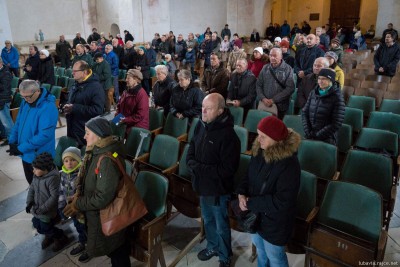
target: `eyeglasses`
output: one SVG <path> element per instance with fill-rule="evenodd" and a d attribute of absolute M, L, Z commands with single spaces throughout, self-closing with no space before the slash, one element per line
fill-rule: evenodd
<path fill-rule="evenodd" d="M 37 91 L 38 90 L 34 91 L 31 95 L 27 96 L 20 95 L 23 99 L 27 100 L 32 98 L 33 96 Z"/>
<path fill-rule="evenodd" d="M 85 70 L 72 70 L 73 73 L 84 71 Z"/>

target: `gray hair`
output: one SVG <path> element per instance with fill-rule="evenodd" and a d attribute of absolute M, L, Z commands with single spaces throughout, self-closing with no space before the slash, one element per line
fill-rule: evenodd
<path fill-rule="evenodd" d="M 108 44 L 104 47 L 111 49 L 109 50 L 113 50 L 113 46 L 111 44 Z"/>
<path fill-rule="evenodd" d="M 165 59 L 169 58 L 167 59 L 172 59 L 171 55 L 170 54 L 166 54 L 165 57 Z"/>
<path fill-rule="evenodd" d="M 188 70 L 180 70 L 177 75 L 178 78 L 182 78 L 191 80 L 192 78 L 191 72 Z"/>
<path fill-rule="evenodd" d="M 316 58 L 314 62 L 316 62 L 318 60 L 324 65 L 323 68 L 329 68 L 329 60 L 327 58 L 323 57 L 318 57 L 320 58 Z"/>
<path fill-rule="evenodd" d="M 40 88 L 40 86 L 36 81 L 27 79 L 27 80 L 22 81 L 20 85 L 19 86 L 19 91 L 21 92 L 25 92 L 30 91 L 32 93 L 39 90 Z"/>
<path fill-rule="evenodd" d="M 169 73 L 168 70 L 167 66 L 163 65 L 158 65 L 156 66 L 155 67 L 155 71 L 157 72 L 159 71 L 164 74 L 168 76 Z"/>
<path fill-rule="evenodd" d="M 236 62 L 241 61 L 245 64 L 246 68 L 248 67 L 248 63 L 246 58 L 240 58 L 236 60 L 238 61 Z"/>

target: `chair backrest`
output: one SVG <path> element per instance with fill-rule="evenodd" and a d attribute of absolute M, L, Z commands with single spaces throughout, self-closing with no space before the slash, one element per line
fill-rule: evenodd
<path fill-rule="evenodd" d="M 361 85 L 361 81 L 360 80 L 350 79 L 345 79 L 345 81 L 344 85 L 347 86 L 351 86 L 356 89 L 357 87 L 358 89 Z"/>
<path fill-rule="evenodd" d="M 15 92 L 13 95 L 13 98 L 10 105 L 10 109 L 19 108 L 21 104 L 22 100 L 22 98 L 19 92 Z"/>
<path fill-rule="evenodd" d="M 386 91 L 384 95 L 384 99 L 388 99 L 399 100 L 400 98 L 400 90 L 398 91 L 388 91 L 390 90 Z"/>
<path fill-rule="evenodd" d="M 181 157 L 179 161 L 178 175 L 181 177 L 185 178 L 189 180 L 191 180 L 191 176 L 188 169 L 186 162 L 187 155 L 189 147 L 189 144 L 186 144 L 184 147 Z"/>
<path fill-rule="evenodd" d="M 72 68 L 69 68 L 65 70 L 64 76 L 69 77 L 67 78 L 72 78 L 73 77 L 72 74 Z"/>
<path fill-rule="evenodd" d="M 338 141 L 337 145 L 339 152 L 341 152 L 345 153 L 351 148 L 352 140 L 352 128 L 350 125 L 346 124 L 343 123 L 341 127 L 338 132 Z"/>
<path fill-rule="evenodd" d="M 117 125 L 111 121 L 110 120 L 111 131 L 112 129 L 112 134 L 121 138 L 121 139 L 125 139 L 126 126 L 127 125 L 122 123 Z"/>
<path fill-rule="evenodd" d="M 243 124 L 244 109 L 241 107 L 233 107 L 232 105 L 229 109 L 234 119 L 234 124 L 237 125 L 242 126 Z"/>
<path fill-rule="evenodd" d="M 398 76 L 399 80 L 398 82 L 393 82 L 393 81 L 392 79 L 392 83 L 389 84 L 387 90 L 387 91 L 400 92 L 400 76 L 399 78 Z"/>
<path fill-rule="evenodd" d="M 198 118 L 193 118 L 193 119 L 190 126 L 188 134 L 188 142 L 190 142 L 193 137 L 196 126 L 200 119 Z"/>
<path fill-rule="evenodd" d="M 340 174 L 340 180 L 351 182 L 363 185 L 377 191 L 382 195 L 383 199 L 390 200 L 391 188 L 393 183 L 392 170 L 392 159 L 381 154 L 358 150 L 350 150 L 348 153 Z"/>
<path fill-rule="evenodd" d="M 251 157 L 250 155 L 242 154 L 241 154 L 238 168 L 234 176 L 234 191 L 240 183 L 242 178 L 247 174 L 248 166 L 250 162 Z"/>
<path fill-rule="evenodd" d="M 69 78 L 65 76 L 57 76 L 59 77 L 57 83 L 56 83 L 57 85 L 63 87 L 61 88 L 67 87 L 68 80 Z"/>
<path fill-rule="evenodd" d="M 154 67 L 150 67 L 150 77 L 155 77 L 156 75 L 156 71 Z"/>
<path fill-rule="evenodd" d="M 248 131 L 246 128 L 236 125 L 234 125 L 234 129 L 240 141 L 241 145 L 241 153 L 245 153 L 247 151 L 248 137 Z"/>
<path fill-rule="evenodd" d="M 174 164 L 178 162 L 179 148 L 179 141 L 175 138 L 171 136 L 163 134 L 160 134 L 155 137 L 153 144 L 151 148 L 149 162 L 150 164 L 158 167 L 161 169 L 166 169 Z"/>
<path fill-rule="evenodd" d="M 385 112 L 389 112 L 394 113 L 400 115 L 400 101 L 398 98 L 397 100 L 391 99 L 383 99 L 383 100 L 380 106 L 380 110 L 378 111 Z"/>
<path fill-rule="evenodd" d="M 11 84 L 11 88 L 18 88 L 19 78 L 14 76 L 12 79 Z"/>
<path fill-rule="evenodd" d="M 386 130 L 393 132 L 399 135 L 400 135 L 400 115 L 392 113 L 382 112 L 372 112 L 367 122 L 367 126 L 368 128 L 372 128 Z"/>
<path fill-rule="evenodd" d="M 374 75 L 368 75 L 366 78 L 367 81 L 372 81 L 383 82 L 389 84 L 391 79 L 391 77 L 387 76 L 372 74 Z"/>
<path fill-rule="evenodd" d="M 299 134 L 304 140 L 304 137 L 305 135 L 301 116 L 297 115 L 285 115 L 283 119 L 284 124 L 289 128 L 291 128 Z"/>
<path fill-rule="evenodd" d="M 374 88 L 379 89 L 385 91 L 386 91 L 387 87 L 388 87 L 388 83 L 384 82 L 374 81 L 368 80 L 366 80 L 361 83 L 361 88 Z"/>
<path fill-rule="evenodd" d="M 136 178 L 135 185 L 139 193 L 146 205 L 148 212 L 148 214 L 144 217 L 150 220 L 163 215 L 166 211 L 166 201 L 168 189 L 168 181 L 165 177 L 160 174 L 154 172 L 146 171 L 140 171 Z"/>
<path fill-rule="evenodd" d="M 356 148 L 366 149 L 368 151 L 372 152 L 385 153 L 389 153 L 394 157 L 398 157 L 398 135 L 392 132 L 385 130 L 369 128 L 363 128 L 358 136 L 357 140 L 355 144 Z"/>
<path fill-rule="evenodd" d="M 78 146 L 78 144 L 76 140 L 70 137 L 66 136 L 61 136 L 56 147 L 55 155 L 54 159 L 54 163 L 58 168 L 62 167 L 63 163 L 62 158 L 62 154 L 66 148 L 71 147 L 71 146 L 76 147 Z"/>
<path fill-rule="evenodd" d="M 343 123 L 347 124 L 351 126 L 353 131 L 359 132 L 362 129 L 363 125 L 363 110 L 357 108 L 345 107 L 345 114 Z"/>
<path fill-rule="evenodd" d="M 43 88 L 44 88 L 48 91 L 49 91 L 50 93 L 51 85 L 46 83 L 42 83 L 40 86 Z"/>
<path fill-rule="evenodd" d="M 385 93 L 385 91 L 380 89 L 372 88 L 357 88 L 355 91 L 355 95 L 360 96 L 366 96 L 375 98 L 375 101 L 376 107 L 379 107 L 381 103 Z"/>
<path fill-rule="evenodd" d="M 60 99 L 61 91 L 62 87 L 60 86 L 53 86 L 51 89 L 51 94 L 55 96 L 57 98 L 55 99 Z"/>
<path fill-rule="evenodd" d="M 353 95 L 354 95 L 355 89 L 353 86 L 348 86 L 344 85 L 342 88 L 343 98 L 344 96 L 345 103 L 347 103 L 350 96 Z"/>
<path fill-rule="evenodd" d="M 258 110 L 252 109 L 250 110 L 249 110 L 245 121 L 244 126 L 249 132 L 253 133 L 257 133 L 257 126 L 260 120 L 266 117 L 271 116 L 273 115 L 269 112 Z"/>
<path fill-rule="evenodd" d="M 149 111 L 149 129 L 150 131 L 154 130 L 163 126 L 163 122 L 164 118 L 163 111 L 152 108 L 150 108 Z"/>
<path fill-rule="evenodd" d="M 63 67 L 58 67 L 57 70 L 57 76 L 58 74 L 61 78 L 61 76 L 66 76 L 64 75 L 65 71 L 65 68 Z"/>
<path fill-rule="evenodd" d="M 119 72 L 119 74 L 118 79 L 121 80 L 125 80 L 126 78 L 126 76 L 127 70 L 120 69 Z"/>
<path fill-rule="evenodd" d="M 313 174 L 303 170 L 301 172 L 300 186 L 299 191 L 297 198 L 297 205 L 296 210 L 297 217 L 301 218 L 306 219 L 308 215 L 311 211 L 316 205 L 317 183 L 317 177 Z"/>
<path fill-rule="evenodd" d="M 337 169 L 337 147 L 333 145 L 319 141 L 303 140 L 300 144 L 298 151 L 298 158 L 300 163 L 301 169 L 309 172 L 315 174 L 319 178 L 331 180 L 335 174 Z"/>
<path fill-rule="evenodd" d="M 380 233 L 382 228 L 382 199 L 380 194 L 361 185 L 337 181 L 333 181 L 329 183 L 321 205 L 317 220 L 323 224 L 338 230 L 366 240 L 375 243 L 379 240 Z"/>
<path fill-rule="evenodd" d="M 352 95 L 352 97 L 351 95 L 347 104 L 348 107 L 357 108 L 363 110 L 363 114 L 366 118 L 367 117 L 369 116 L 371 112 L 375 110 L 375 98 L 371 97 L 364 96 L 360 96 Z"/>
<path fill-rule="evenodd" d="M 144 138 L 143 141 L 141 148 L 138 155 L 139 156 L 145 153 L 149 152 L 150 148 L 151 133 L 149 130 L 141 128 L 136 127 L 132 127 L 126 141 L 125 145 L 127 153 L 128 156 L 134 158 L 136 154 L 141 138 L 141 133 L 143 134 L 147 134 L 147 137 Z"/>
<path fill-rule="evenodd" d="M 163 134 L 169 135 L 174 137 L 178 137 L 187 132 L 188 124 L 188 118 L 180 119 L 176 117 L 171 113 L 169 113 L 167 117 L 166 122 L 163 129 Z"/>

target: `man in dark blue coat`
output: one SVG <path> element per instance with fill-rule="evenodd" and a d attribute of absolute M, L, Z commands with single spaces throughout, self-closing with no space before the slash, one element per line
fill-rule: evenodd
<path fill-rule="evenodd" d="M 383 75 L 393 77 L 396 72 L 397 65 L 400 59 L 400 46 L 395 42 L 397 39 L 397 33 L 393 31 L 386 33 L 385 39 L 385 43 L 381 44 L 377 50 L 374 56 L 375 73 L 378 75 Z"/>

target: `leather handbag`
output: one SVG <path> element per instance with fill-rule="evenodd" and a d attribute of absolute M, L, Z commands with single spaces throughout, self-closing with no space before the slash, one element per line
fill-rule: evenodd
<path fill-rule="evenodd" d="M 239 199 L 235 199 L 231 201 L 231 207 L 235 215 L 240 228 L 243 232 L 252 233 L 256 233 L 257 228 L 259 223 L 259 214 L 251 211 L 250 210 L 244 211 L 241 210 L 239 206 Z"/>
<path fill-rule="evenodd" d="M 100 162 L 106 157 L 110 158 L 114 163 L 118 165 L 119 170 L 123 175 L 118 187 L 116 196 L 112 202 L 106 207 L 100 210 L 100 218 L 102 227 L 102 231 L 105 236 L 110 236 L 120 231 L 141 218 L 148 212 L 144 202 L 143 201 L 133 182 L 132 178 L 127 174 L 120 160 L 116 159 L 109 151 L 109 153 L 101 155 L 97 163 L 96 171 L 100 170 Z"/>

